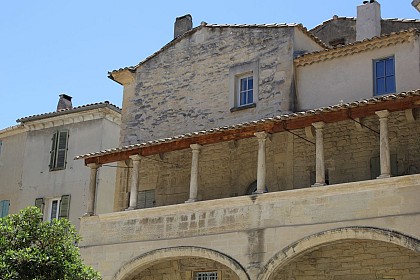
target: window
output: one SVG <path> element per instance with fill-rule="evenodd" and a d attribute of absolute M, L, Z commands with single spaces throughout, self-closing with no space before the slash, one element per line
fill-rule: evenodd
<path fill-rule="evenodd" d="M 50 221 L 51 220 L 56 219 L 69 218 L 70 199 L 70 195 L 63 195 L 63 196 L 55 198 L 37 198 L 35 201 L 35 206 L 41 209 L 41 210 L 44 214 L 44 220 Z"/>
<path fill-rule="evenodd" d="M 248 105 L 253 103 L 253 77 L 251 74 L 250 76 L 242 77 L 243 78 L 238 78 L 239 85 L 238 86 L 238 97 L 237 97 L 239 102 L 238 104 L 239 106 L 243 106 Z"/>
<path fill-rule="evenodd" d="M 68 130 L 61 130 L 63 131 L 58 131 L 53 135 L 52 140 L 52 146 L 50 154 L 50 171 L 54 170 L 58 170 L 65 169 L 66 165 L 67 150 L 68 142 L 68 137 L 69 135 Z"/>
<path fill-rule="evenodd" d="M 392 93 L 396 92 L 395 68 L 394 57 L 383 58 L 385 59 L 374 60 L 374 95 L 380 95 L 385 94 Z"/>
<path fill-rule="evenodd" d="M 145 191 L 139 191 L 138 193 L 136 209 L 150 208 L 155 206 L 155 190 L 147 190 Z"/>
<path fill-rule="evenodd" d="M 1 158 L 2 146 L 2 140 L 0 140 L 0 156 Z"/>
<path fill-rule="evenodd" d="M 258 61 L 237 65 L 230 68 L 229 73 L 230 88 L 229 91 L 229 104 L 231 108 L 230 111 L 233 112 L 245 109 L 250 108 L 256 107 L 256 100 L 258 100 Z"/>
<path fill-rule="evenodd" d="M 9 200 L 3 200 L 1 201 L 0 202 L 0 218 L 2 218 L 8 215 L 9 214 L 9 210 L 10 202 Z"/>
<path fill-rule="evenodd" d="M 196 271 L 194 280 L 217 280 L 218 278 L 218 273 L 213 271 L 214 272 L 197 272 Z"/>

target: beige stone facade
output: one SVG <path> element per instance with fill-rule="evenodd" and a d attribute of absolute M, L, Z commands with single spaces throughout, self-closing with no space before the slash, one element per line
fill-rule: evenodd
<path fill-rule="evenodd" d="M 300 26 L 278 25 L 211 25 L 203 24 L 181 35 L 138 65 L 110 72 L 110 77 L 124 86 L 121 147 L 77 156 L 88 165 L 118 164 L 113 213 L 99 214 L 81 218 L 81 252 L 85 262 L 100 271 L 104 280 L 162 280 L 166 279 L 217 280 L 223 279 L 276 280 L 420 279 L 420 139 L 419 45 L 418 31 L 413 30 L 376 38 L 338 49 L 320 50 L 325 46 Z M 396 56 L 397 90 L 408 91 L 374 96 L 369 82 L 358 84 L 357 76 L 367 74 L 372 79 L 372 58 L 386 54 Z M 237 105 L 237 80 L 252 77 L 255 102 Z M 336 76 L 351 83 L 333 83 Z M 339 70 L 344 63 L 350 70 Z M 332 62 L 336 67 L 327 67 Z M 364 50 L 356 48 L 370 46 Z"/>

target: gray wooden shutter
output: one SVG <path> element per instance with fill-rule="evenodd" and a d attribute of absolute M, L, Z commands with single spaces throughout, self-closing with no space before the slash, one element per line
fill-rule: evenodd
<path fill-rule="evenodd" d="M 70 200 L 70 195 L 63 195 L 61 198 L 59 210 L 59 219 L 65 218 L 67 219 L 69 218 Z"/>
<path fill-rule="evenodd" d="M 55 132 L 52 138 L 52 147 L 50 153 L 50 166 L 49 164 L 50 170 L 51 170 L 55 168 L 56 162 L 56 154 L 57 142 L 58 132 Z"/>
<path fill-rule="evenodd" d="M 145 191 L 145 203 L 146 207 L 144 208 L 150 208 L 155 206 L 155 190 L 149 190 Z"/>
<path fill-rule="evenodd" d="M 155 190 L 147 190 L 145 191 L 140 191 L 138 192 L 137 203 L 136 207 L 139 209 L 155 207 Z"/>
<path fill-rule="evenodd" d="M 35 201 L 35 206 L 38 207 L 43 213 L 44 208 L 43 210 L 44 200 L 43 198 L 37 198 Z"/>
<path fill-rule="evenodd" d="M 55 167 L 60 169 L 64 169 L 66 165 L 67 144 L 68 142 L 68 131 L 60 131 L 58 135 L 57 155 L 56 161 L 56 165 Z"/>
<path fill-rule="evenodd" d="M 8 200 L 2 200 L 4 201 L 0 201 L 0 218 L 2 218 L 8 215 L 9 213 L 9 209 L 10 201 Z"/>

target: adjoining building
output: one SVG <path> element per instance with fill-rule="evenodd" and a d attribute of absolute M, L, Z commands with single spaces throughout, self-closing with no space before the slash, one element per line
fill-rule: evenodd
<path fill-rule="evenodd" d="M 420 279 L 420 122 L 420 34 L 418 29 L 400 29 L 388 34 L 381 34 L 377 1 L 367 1 L 360 8 L 364 10 L 363 37 L 350 44 L 330 48 L 301 25 L 221 25 L 204 23 L 192 29 L 191 16 L 179 17 L 175 24 L 175 39 L 139 64 L 110 72 L 109 77 L 124 86 L 120 147 L 78 156 L 91 170 L 90 196 L 87 216 L 81 218 L 81 252 L 86 262 L 99 270 L 105 280 L 164 279 L 224 280 L 231 279 L 267 280 L 304 279 Z M 96 176 L 108 164 L 118 164 L 113 213 L 99 214 L 94 212 Z"/>
<path fill-rule="evenodd" d="M 90 175 L 82 163 L 72 159 L 77 155 L 95 149 L 104 149 L 113 147 L 118 144 L 121 118 L 119 108 L 107 102 L 92 104 L 76 107 L 72 107 L 71 97 L 65 94 L 61 94 L 56 111 L 18 119 L 19 125 L 0 130 L 0 196 L 2 216 L 12 213 L 17 213 L 20 209 L 34 204 L 43 210 L 45 220 L 50 220 L 56 218 L 67 218 L 79 228 L 79 217 L 86 212 L 87 193 Z M 98 192 L 96 209 L 97 213 L 106 213 L 112 211 L 115 176 L 115 168 L 104 168 L 98 176 L 101 188 Z"/>

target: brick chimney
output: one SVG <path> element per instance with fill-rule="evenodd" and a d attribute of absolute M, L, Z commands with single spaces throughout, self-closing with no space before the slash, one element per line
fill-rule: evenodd
<path fill-rule="evenodd" d="M 357 7 L 356 32 L 356 41 L 360 41 L 365 39 L 369 39 L 373 37 L 381 35 L 381 17 L 380 4 L 374 0 L 364 1 L 364 4 Z"/>
<path fill-rule="evenodd" d="M 72 97 L 68 95 L 64 94 L 60 94 L 59 96 L 59 100 L 57 106 L 57 111 L 63 110 L 66 109 L 71 109 L 72 107 L 72 103 L 71 101 Z"/>
<path fill-rule="evenodd" d="M 186 15 L 179 17 L 177 17 L 174 26 L 174 38 L 178 37 L 179 36 L 192 29 L 192 17 L 190 14 L 186 14 Z"/>

